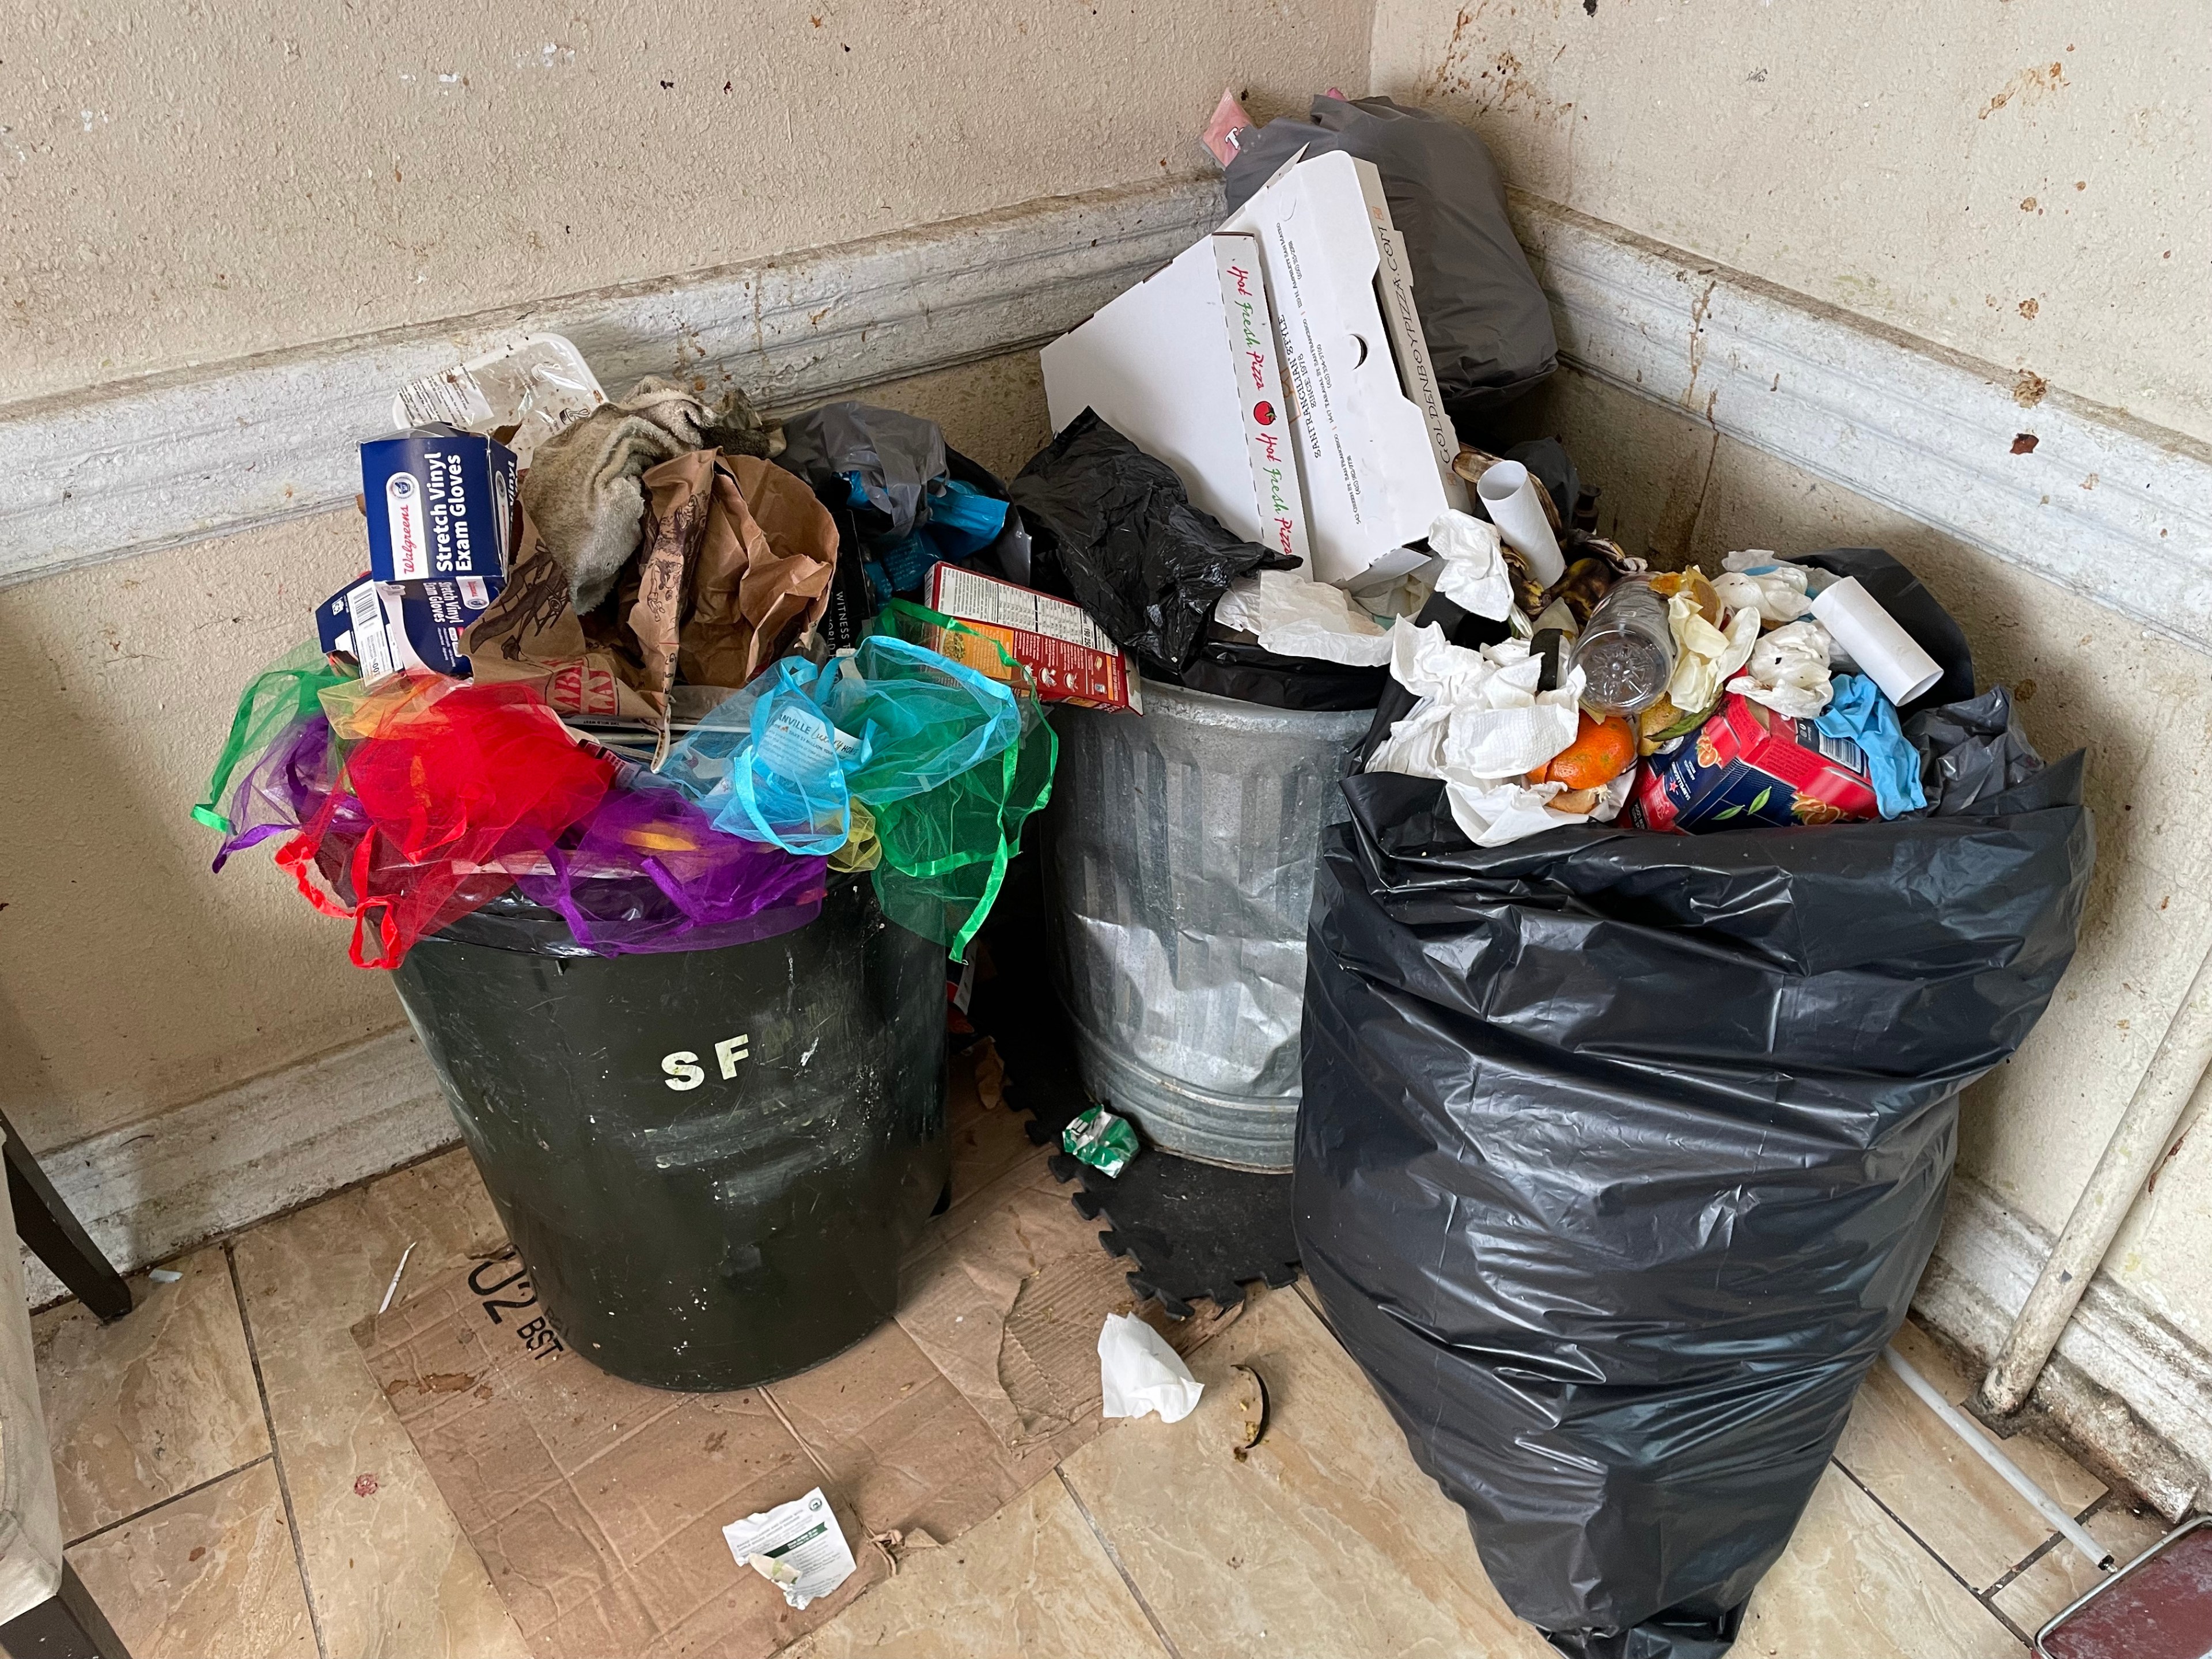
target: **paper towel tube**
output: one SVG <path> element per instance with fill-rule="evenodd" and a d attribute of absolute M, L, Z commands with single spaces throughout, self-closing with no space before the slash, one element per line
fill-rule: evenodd
<path fill-rule="evenodd" d="M 1543 487 L 1519 461 L 1500 461 L 1482 472 L 1477 491 L 1486 510 L 1504 541 L 1524 557 L 1539 583 L 1547 589 L 1565 574 L 1565 562 L 1538 493 Z"/>
<path fill-rule="evenodd" d="M 1901 706 L 1932 689 L 1942 678 L 1942 669 L 1887 611 L 1857 579 L 1851 576 L 1832 583 L 1813 599 L 1813 614 L 1894 704 Z"/>

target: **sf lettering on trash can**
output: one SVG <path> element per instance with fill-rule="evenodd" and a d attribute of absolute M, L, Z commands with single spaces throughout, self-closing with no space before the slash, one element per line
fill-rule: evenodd
<path fill-rule="evenodd" d="M 672 1091 L 687 1091 L 701 1086 L 707 1079 L 708 1073 L 699 1062 L 699 1054 L 696 1051 L 684 1050 L 669 1054 L 661 1060 L 665 1085 Z M 750 1058 L 750 1036 L 742 1034 L 717 1042 L 711 1051 L 723 1081 L 735 1079 L 738 1065 Z"/>

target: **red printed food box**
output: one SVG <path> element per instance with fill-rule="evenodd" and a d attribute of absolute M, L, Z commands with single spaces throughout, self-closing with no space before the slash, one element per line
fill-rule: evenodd
<path fill-rule="evenodd" d="M 1863 754 L 1851 740 L 1823 735 L 1812 720 L 1792 720 L 1737 695 L 1729 694 L 1697 733 L 1671 753 L 1646 760 L 1628 807 L 1632 823 L 1645 830 L 1678 833 L 1761 825 L 1821 824 L 1875 818 L 1879 807 L 1868 778 Z"/>
<path fill-rule="evenodd" d="M 1079 605 L 945 562 L 932 568 L 929 607 L 996 641 L 1033 676 L 1039 699 L 1097 708 L 1142 713 L 1139 678 L 1124 653 Z M 970 665 L 989 672 L 989 665 L 978 662 Z"/>

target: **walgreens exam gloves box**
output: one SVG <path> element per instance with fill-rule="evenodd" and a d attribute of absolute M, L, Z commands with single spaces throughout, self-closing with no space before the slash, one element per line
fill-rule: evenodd
<path fill-rule="evenodd" d="M 504 580 L 515 519 L 517 465 L 514 452 L 492 439 L 447 427 L 426 427 L 402 435 L 362 444 L 362 500 L 369 536 L 371 574 L 379 583 L 395 584 L 459 580 Z"/>
<path fill-rule="evenodd" d="M 423 670 L 458 678 L 471 674 L 465 647 L 465 633 L 501 588 L 499 580 L 471 577 L 385 585 L 366 574 L 322 603 L 317 613 L 319 642 L 326 657 L 349 658 L 358 665 L 365 683 L 372 684 L 404 669 Z"/>

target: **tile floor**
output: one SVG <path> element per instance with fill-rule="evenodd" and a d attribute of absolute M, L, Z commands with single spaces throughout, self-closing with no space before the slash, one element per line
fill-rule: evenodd
<path fill-rule="evenodd" d="M 525 1651 L 513 1622 L 362 1361 L 349 1327 L 377 1307 L 405 1246 L 416 1244 L 408 1272 L 453 1265 L 496 1248 L 500 1228 L 466 1155 L 457 1151 L 173 1261 L 176 1282 L 139 1282 L 139 1310 L 106 1329 L 73 1304 L 37 1316 L 38 1354 L 72 1561 L 138 1658 L 500 1659 Z M 1261 1295 L 1193 1360 L 1202 1381 L 1249 1361 L 1268 1382 L 1273 1410 L 1267 1434 L 1243 1463 L 1230 1457 L 1218 1388 L 1182 1425 L 1114 1425 L 1007 1509 L 947 1547 L 909 1556 L 903 1571 L 790 1650 L 794 1659 L 994 1659 L 1407 1655 L 1541 1659 L 1552 1652 L 1490 1590 L 1459 1514 L 1413 1467 L 1399 1433 L 1299 1289 Z M 1875 1371 L 1789 1552 L 1760 1588 L 1737 1652 L 1751 1659 L 2001 1659 L 2088 1583 L 2090 1571 L 1884 1370 Z M 2062 1454 L 2022 1437 L 2012 1454 L 2124 1559 L 2161 1530 Z M 1024 1147 L 997 1112 L 962 1132 L 963 1166 L 987 1170 Z M 1928 1337 L 1908 1327 L 1906 1353 L 1956 1400 L 1968 1385 Z"/>

